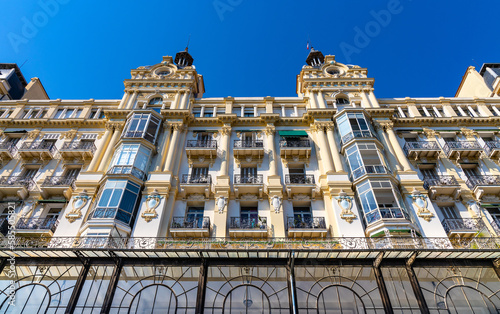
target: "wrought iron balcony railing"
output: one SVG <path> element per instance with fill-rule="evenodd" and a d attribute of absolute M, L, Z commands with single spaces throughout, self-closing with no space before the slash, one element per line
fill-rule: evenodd
<path fill-rule="evenodd" d="M 430 150 L 428 151 L 440 150 L 440 149 L 439 145 L 435 142 L 432 141 L 428 142 L 406 142 L 404 149 L 405 154 L 408 156 L 409 152 L 413 150 Z"/>
<path fill-rule="evenodd" d="M 342 135 L 341 141 L 342 145 L 343 145 L 355 138 L 362 138 L 375 137 L 375 136 L 371 131 L 367 130 L 360 130 L 358 131 L 353 131 L 343 136 Z"/>
<path fill-rule="evenodd" d="M 35 186 L 35 183 L 32 178 L 24 176 L 13 176 L 7 177 L 9 176 L 2 176 L 4 177 L 0 177 L 0 186 L 22 186 L 30 190 Z"/>
<path fill-rule="evenodd" d="M 484 146 L 483 148 L 485 152 L 488 156 L 490 156 L 492 151 L 496 149 L 496 150 L 500 150 L 500 142 L 498 141 L 487 141 Z"/>
<path fill-rule="evenodd" d="M 230 229 L 257 229 L 266 230 L 267 228 L 267 219 L 268 218 L 259 216 L 258 218 L 251 218 L 231 217 L 230 220 Z"/>
<path fill-rule="evenodd" d="M 263 184 L 263 175 L 259 174 L 260 175 L 234 175 L 234 183 L 237 184 Z"/>
<path fill-rule="evenodd" d="M 181 183 L 184 184 L 211 184 L 211 175 L 193 175 L 183 174 L 182 176 Z"/>
<path fill-rule="evenodd" d="M 458 186 L 459 184 L 455 177 L 454 176 L 446 175 L 438 175 L 438 176 L 430 178 L 428 177 L 424 177 L 424 188 L 428 190 L 432 186 Z"/>
<path fill-rule="evenodd" d="M 42 141 L 40 142 L 27 142 L 23 143 L 19 149 L 19 151 L 27 151 L 44 150 L 48 151 L 53 155 L 57 152 L 56 145 L 52 142 L 46 142 Z"/>
<path fill-rule="evenodd" d="M 89 151 L 93 154 L 95 153 L 96 149 L 94 142 L 88 142 L 80 142 L 72 143 L 70 142 L 64 143 L 60 150 L 61 151 L 73 150 L 84 151 Z"/>
<path fill-rule="evenodd" d="M 119 165 L 114 165 L 107 173 L 107 174 L 120 175 L 127 175 L 131 174 L 141 180 L 145 180 L 145 173 L 141 170 L 133 166 Z"/>
<path fill-rule="evenodd" d="M 309 148 L 311 147 L 311 143 L 310 140 L 307 139 L 303 140 L 298 140 L 288 139 L 286 140 L 280 140 L 280 147 L 283 148 Z"/>
<path fill-rule="evenodd" d="M 482 150 L 482 149 L 478 142 L 474 141 L 449 141 L 443 146 L 443 150 L 447 156 L 448 155 L 449 155 L 451 151 L 458 150 L 470 150 L 474 151 L 478 150 Z"/>
<path fill-rule="evenodd" d="M 356 169 L 352 172 L 352 179 L 354 180 L 366 174 L 390 174 L 391 172 L 388 168 L 382 165 L 367 165 Z"/>
<path fill-rule="evenodd" d="M 287 223 L 288 229 L 326 229 L 326 225 L 325 218 L 323 217 L 317 217 L 303 218 L 301 219 L 293 217 L 287 217 Z"/>
<path fill-rule="evenodd" d="M 16 229 L 19 230 L 49 230 L 53 232 L 55 231 L 57 227 L 59 222 L 57 218 L 20 218 L 17 223 L 16 225 Z"/>
<path fill-rule="evenodd" d="M 485 225 L 481 218 L 447 218 L 442 220 L 442 224 L 444 228 L 446 233 L 449 233 L 454 231 L 458 231 L 462 232 L 464 231 L 477 232 Z"/>
<path fill-rule="evenodd" d="M 263 148 L 263 141 L 259 140 L 245 141 L 247 140 L 235 140 L 234 143 L 234 148 Z"/>
<path fill-rule="evenodd" d="M 45 178 L 44 183 L 43 181 L 42 186 L 52 187 L 61 186 L 69 186 L 73 188 L 74 189 L 76 188 L 75 183 L 76 179 L 75 177 L 57 176 L 50 176 Z"/>
<path fill-rule="evenodd" d="M 289 174 L 285 176 L 285 183 L 288 184 L 315 184 L 315 180 L 314 175 L 296 174 Z"/>
<path fill-rule="evenodd" d="M 0 143 L 0 150 L 4 150 L 8 151 L 11 155 L 12 156 L 14 156 L 17 152 L 17 148 L 15 144 L 11 142 L 2 142 L 4 143 Z"/>
<path fill-rule="evenodd" d="M 215 140 L 188 140 L 187 143 L 186 147 L 189 148 L 212 148 L 217 149 L 217 141 Z"/>
<path fill-rule="evenodd" d="M 155 139 L 154 135 L 147 133 L 149 132 L 141 131 L 127 131 L 123 133 L 122 137 L 125 138 L 143 138 L 147 140 L 152 143 L 156 142 L 155 141 Z"/>
<path fill-rule="evenodd" d="M 478 175 L 474 176 L 469 176 L 466 182 L 466 185 L 471 189 L 473 189 L 478 186 L 500 186 L 500 176 L 496 175 Z"/>
<path fill-rule="evenodd" d="M 395 207 L 393 208 L 379 208 L 379 209 L 381 216 L 382 219 L 408 219 L 405 212 L 400 208 Z"/>
<path fill-rule="evenodd" d="M 173 217 L 172 221 L 171 228 L 176 229 L 209 229 L 210 227 L 210 219 L 207 215 L 203 217 L 198 218 L 182 217 Z"/>

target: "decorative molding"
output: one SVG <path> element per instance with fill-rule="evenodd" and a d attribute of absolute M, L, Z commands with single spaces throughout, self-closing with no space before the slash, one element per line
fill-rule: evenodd
<path fill-rule="evenodd" d="M 227 202 L 227 201 L 225 197 L 221 195 L 221 196 L 218 197 L 216 203 L 218 210 L 219 214 L 222 214 L 224 211 L 225 206 L 226 208 Z"/>
<path fill-rule="evenodd" d="M 65 215 L 66 219 L 71 223 L 82 217 L 82 213 L 81 210 L 88 202 L 91 198 L 91 197 L 87 195 L 87 191 L 83 190 L 79 195 L 74 197 L 73 199 L 72 206 L 72 210 Z"/>
<path fill-rule="evenodd" d="M 340 218 L 345 220 L 349 223 L 350 223 L 354 222 L 352 221 L 357 218 L 357 215 L 353 212 L 352 211 L 353 202 L 353 198 L 347 195 L 347 193 L 342 190 L 341 190 L 338 197 L 335 197 L 336 201 L 337 199 L 338 204 L 342 210 L 340 214 Z"/>
<path fill-rule="evenodd" d="M 145 221 L 149 223 L 152 219 L 157 218 L 158 214 L 156 211 L 156 209 L 159 205 L 161 203 L 161 199 L 163 199 L 163 196 L 159 195 L 158 191 L 155 189 L 150 195 L 146 196 L 146 209 L 141 215 L 141 216 Z"/>
<path fill-rule="evenodd" d="M 280 211 L 282 204 L 282 198 L 276 195 L 274 195 L 271 199 L 271 204 L 273 208 L 275 213 L 278 214 Z"/>
<path fill-rule="evenodd" d="M 34 129 L 36 130 L 29 131 L 27 134 L 27 138 L 33 140 L 39 135 L 40 131 L 40 129 Z"/>
<path fill-rule="evenodd" d="M 413 199 L 413 203 L 417 208 L 417 216 L 422 218 L 428 222 L 430 222 L 434 215 L 427 207 L 428 207 L 427 197 L 420 192 L 414 188 L 413 193 L 409 196 Z"/>

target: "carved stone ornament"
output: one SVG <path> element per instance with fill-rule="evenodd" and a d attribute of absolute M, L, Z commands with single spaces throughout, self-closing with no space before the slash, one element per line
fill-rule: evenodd
<path fill-rule="evenodd" d="M 141 216 L 146 222 L 150 222 L 151 221 L 158 216 L 156 209 L 160 204 L 161 200 L 163 197 L 158 193 L 156 189 L 150 194 L 150 195 L 146 196 L 146 209 L 141 215 Z"/>
<path fill-rule="evenodd" d="M 68 212 L 65 217 L 71 223 L 82 217 L 82 213 L 81 210 L 88 202 L 91 197 L 87 195 L 87 194 L 86 190 L 83 190 L 79 195 L 73 198 L 71 211 Z"/>
<path fill-rule="evenodd" d="M 40 130 L 38 129 L 34 129 L 36 130 L 29 131 L 27 135 L 28 139 L 32 139 L 32 140 L 36 138 L 40 132 Z"/>
<path fill-rule="evenodd" d="M 468 208 L 478 217 L 481 217 L 481 212 L 480 205 L 474 200 L 469 200 L 467 203 Z"/>
<path fill-rule="evenodd" d="M 276 195 L 272 197 L 271 202 L 272 205 L 275 212 L 275 213 L 279 213 L 282 203 L 282 199 L 278 196 Z"/>
<path fill-rule="evenodd" d="M 434 215 L 427 207 L 428 204 L 426 196 L 422 194 L 418 191 L 414 189 L 410 197 L 412 198 L 413 202 L 413 203 L 417 208 L 417 216 L 422 218 L 427 221 L 430 222 Z"/>
<path fill-rule="evenodd" d="M 340 214 L 340 218 L 345 220 L 349 223 L 350 223 L 354 222 L 352 221 L 357 218 L 356 214 L 352 212 L 353 200 L 353 198 L 347 195 L 347 193 L 342 190 L 341 190 L 338 197 L 334 198 L 337 199 L 338 204 L 342 210 Z"/>
<path fill-rule="evenodd" d="M 225 206 L 226 208 L 227 202 L 227 201 L 225 197 L 223 196 L 219 196 L 216 202 L 216 206 L 217 204 L 219 214 L 222 214 L 224 211 Z"/>

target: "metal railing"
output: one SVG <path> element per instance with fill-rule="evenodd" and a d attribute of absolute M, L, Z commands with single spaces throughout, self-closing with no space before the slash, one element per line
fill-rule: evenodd
<path fill-rule="evenodd" d="M 423 187 L 428 190 L 430 187 L 435 186 L 458 186 L 459 184 L 457 180 L 454 176 L 448 175 L 438 175 L 438 176 L 430 178 L 431 177 L 424 177 L 424 183 Z"/>
<path fill-rule="evenodd" d="M 152 143 L 156 142 L 155 141 L 155 139 L 154 135 L 147 133 L 149 132 L 141 131 L 128 131 L 124 132 L 122 137 L 127 138 L 143 138 L 147 140 Z"/>
<path fill-rule="evenodd" d="M 42 141 L 40 142 L 27 142 L 23 143 L 19 149 L 19 151 L 23 151 L 42 150 L 48 150 L 53 156 L 57 151 L 55 143 L 51 142 L 46 142 Z"/>
<path fill-rule="evenodd" d="M 26 237 L 18 236 L 12 241 L 6 237 L 0 238 L 0 249 L 8 250 L 12 246 L 17 250 L 42 250 L 47 251 L 53 249 L 89 250 L 104 253 L 110 250 L 164 251 L 170 251 L 189 250 L 193 252 L 218 250 L 224 252 L 235 251 L 248 252 L 246 251 L 286 252 L 292 250 L 308 252 L 359 251 L 418 250 L 441 252 L 446 249 L 445 253 L 447 257 L 450 250 L 456 250 L 460 252 L 479 251 L 486 250 L 491 251 L 500 249 L 500 237 L 458 237 L 454 238 L 442 237 L 432 237 L 428 238 L 416 237 L 381 237 L 377 238 L 357 237 L 332 237 L 312 241 L 301 239 L 286 238 L 256 239 L 207 238 L 193 239 L 142 237 L 129 238 L 117 237 L 56 237 L 42 236 Z"/>
<path fill-rule="evenodd" d="M 19 230 L 49 230 L 53 232 L 55 231 L 57 227 L 59 222 L 57 218 L 20 218 L 17 223 L 16 225 L 16 229 Z"/>
<path fill-rule="evenodd" d="M 7 177 L 9 176 L 2 176 L 4 177 L 0 177 L 0 186 L 23 186 L 29 190 L 31 190 L 35 185 L 35 183 L 32 178 L 24 176 L 13 176 Z"/>
<path fill-rule="evenodd" d="M 435 151 L 439 151 L 440 149 L 439 145 L 435 142 L 431 141 L 429 142 L 406 142 L 404 149 L 406 155 L 407 157 L 411 150 L 422 150 Z"/>
<path fill-rule="evenodd" d="M 285 184 L 315 184 L 315 180 L 314 175 L 296 174 L 287 174 L 289 175 L 285 175 Z"/>
<path fill-rule="evenodd" d="M 75 183 L 76 179 L 75 177 L 59 176 L 50 176 L 45 178 L 44 183 L 43 181 L 42 186 L 47 186 L 51 187 L 60 186 L 69 186 L 73 188 L 74 189 L 76 188 Z"/>
<path fill-rule="evenodd" d="M 342 145 L 343 145 L 348 142 L 355 138 L 360 138 L 375 137 L 375 136 L 371 131 L 367 130 L 361 130 L 357 131 L 353 131 L 343 136 L 342 135 L 341 141 Z"/>
<path fill-rule="evenodd" d="M 234 183 L 237 184 L 263 184 L 263 175 L 261 174 L 257 174 L 259 175 L 234 175 Z"/>
<path fill-rule="evenodd" d="M 257 218 L 248 218 L 234 217 L 230 217 L 230 224 L 229 228 L 232 229 L 256 229 L 267 230 L 267 218 L 265 217 L 260 216 Z"/>
<path fill-rule="evenodd" d="M 492 151 L 498 149 L 496 150 L 500 150 L 500 142 L 498 141 L 487 141 L 484 146 L 483 148 L 485 152 L 488 156 L 490 156 Z"/>
<path fill-rule="evenodd" d="M 207 215 L 203 217 L 198 218 L 180 217 L 173 217 L 171 227 L 171 229 L 209 229 L 210 227 L 210 219 Z"/>
<path fill-rule="evenodd" d="M 478 142 L 474 141 L 449 141 L 443 146 L 443 150 L 446 155 L 449 156 L 452 151 L 457 150 L 474 150 L 472 151 L 478 150 L 482 150 L 482 149 Z"/>
<path fill-rule="evenodd" d="M 215 140 L 188 140 L 187 143 L 186 147 L 189 148 L 212 148 L 217 149 L 217 141 Z"/>
<path fill-rule="evenodd" d="M 263 148 L 263 141 L 261 140 L 254 140 L 250 141 L 244 140 L 235 140 L 234 143 L 234 148 Z"/>
<path fill-rule="evenodd" d="M 380 214 L 382 219 L 408 219 L 408 217 L 406 217 L 405 212 L 400 208 L 394 207 L 392 208 L 379 208 Z"/>
<path fill-rule="evenodd" d="M 311 147 L 311 143 L 309 139 L 300 140 L 288 139 L 286 140 L 280 140 L 280 147 L 283 148 L 309 148 Z"/>
<path fill-rule="evenodd" d="M 0 150 L 7 150 L 13 157 L 17 152 L 17 147 L 14 143 L 10 142 L 2 142 L 4 143 L 0 143 Z"/>
<path fill-rule="evenodd" d="M 326 229 L 326 225 L 325 218 L 323 217 L 319 217 L 301 218 L 303 219 L 292 217 L 287 217 L 287 223 L 288 229 Z"/>
<path fill-rule="evenodd" d="M 60 150 L 60 151 L 73 150 L 85 151 L 89 151 L 93 154 L 95 153 L 96 149 L 96 145 L 92 142 L 88 141 L 90 142 L 76 142 L 71 143 L 71 142 L 64 143 Z"/>
<path fill-rule="evenodd" d="M 471 189 L 473 189 L 478 186 L 493 186 L 500 185 L 500 176 L 496 175 L 477 175 L 473 176 L 469 176 L 467 180 L 466 181 L 466 185 Z"/>
<path fill-rule="evenodd" d="M 481 218 L 446 218 L 441 221 L 446 233 L 454 231 L 461 232 L 465 231 L 476 232 L 480 231 L 481 228 L 484 227 L 484 223 Z"/>
<path fill-rule="evenodd" d="M 388 174 L 392 173 L 388 168 L 382 165 L 367 165 L 356 169 L 352 172 L 352 179 L 354 180 L 366 174 Z"/>
<path fill-rule="evenodd" d="M 181 183 L 184 184 L 211 184 L 211 175 L 193 175 L 183 174 L 182 176 Z"/>
<path fill-rule="evenodd" d="M 108 174 L 112 174 L 117 175 L 115 174 L 122 175 L 126 175 L 131 174 L 141 180 L 145 180 L 145 173 L 141 170 L 133 166 L 119 165 L 115 165 L 106 173 Z"/>

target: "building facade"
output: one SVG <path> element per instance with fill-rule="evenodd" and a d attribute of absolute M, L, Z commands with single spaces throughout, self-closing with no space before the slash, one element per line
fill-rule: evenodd
<path fill-rule="evenodd" d="M 21 97 L 0 101 L 1 225 L 1 313 L 101 313 L 342 313 L 486 313 L 500 310 L 500 237 L 500 99 L 496 93 L 455 97 L 378 99 L 374 93 L 374 79 L 369 77 L 367 69 L 337 62 L 334 57 L 312 49 L 297 78 L 297 97 L 243 97 L 203 98 L 204 80 L 187 49 L 154 65 L 132 69 L 122 100 L 68 100 Z M 457 94 L 480 90 L 481 79 L 471 74 L 472 79 L 465 77 Z"/>

